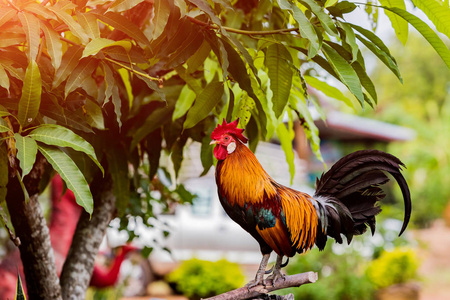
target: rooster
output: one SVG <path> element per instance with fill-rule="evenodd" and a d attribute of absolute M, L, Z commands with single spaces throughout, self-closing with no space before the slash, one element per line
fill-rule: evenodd
<path fill-rule="evenodd" d="M 239 118 L 228 124 L 224 119 L 222 125 L 218 125 L 211 134 L 211 145 L 215 145 L 213 153 L 218 161 L 215 174 L 220 202 L 228 215 L 255 238 L 259 244 L 263 257 L 254 280 L 247 285 L 248 289 L 260 284 L 266 285 L 267 280 L 271 280 L 273 285 L 279 278 L 285 278 L 281 271 L 283 257 L 291 257 L 298 253 L 303 253 L 316 245 L 320 250 L 324 249 L 328 236 L 334 238 L 337 243 L 343 243 L 343 235 L 349 244 L 354 235 L 362 235 L 369 226 L 373 235 L 375 228 L 375 217 L 381 210 L 377 202 L 386 197 L 380 186 L 390 181 L 385 172 L 390 173 L 396 180 L 402 191 L 405 207 L 405 215 L 400 235 L 404 232 L 409 222 L 411 211 L 411 202 L 409 188 L 400 171 L 403 163 L 393 155 L 375 150 L 364 150 L 355 152 L 342 158 L 327 172 L 316 181 L 316 190 L 314 196 L 280 185 L 268 175 L 249 148 L 245 144 L 248 139 L 242 134 L 244 130 L 237 128 Z M 264 276 L 267 264 L 272 250 L 278 255 L 272 273 L 265 281 Z"/>

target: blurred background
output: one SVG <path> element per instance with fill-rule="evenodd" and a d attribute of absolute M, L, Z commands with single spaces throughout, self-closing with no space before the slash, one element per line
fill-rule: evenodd
<path fill-rule="evenodd" d="M 403 74 L 403 86 L 385 67 L 374 65 L 371 74 L 380 96 L 377 107 L 355 112 L 332 101 L 322 94 L 311 89 L 309 94 L 322 104 L 323 111 L 317 111 L 313 104 L 310 109 L 320 133 L 322 155 L 327 166 L 317 160 L 311 151 L 302 128 L 298 124 L 294 141 L 296 172 L 292 187 L 307 192 L 312 192 L 316 178 L 342 156 L 359 149 L 374 148 L 389 152 L 401 159 L 407 167 L 404 172 L 410 187 L 413 203 L 413 211 L 410 225 L 404 235 L 398 238 L 403 212 L 400 191 L 391 186 L 383 203 L 383 211 L 377 218 L 377 231 L 374 236 L 367 234 L 356 238 L 350 246 L 329 243 L 323 253 L 314 249 L 303 255 L 295 256 L 284 270 L 289 274 L 313 271 L 320 273 L 316 283 L 284 291 L 295 295 L 295 299 L 414 299 L 433 300 L 448 299 L 450 294 L 450 178 L 450 71 L 430 47 L 421 47 L 426 41 L 412 32 L 408 42 L 408 52 L 400 45 L 389 44 Z M 201 146 L 193 142 L 188 148 L 177 183 L 172 181 L 169 158 L 159 174 L 161 189 L 150 191 L 144 181 L 137 193 L 137 198 L 147 197 L 155 215 L 113 220 L 96 263 L 97 269 L 87 299 L 115 299 L 137 297 L 141 299 L 191 299 L 210 296 L 239 287 L 253 278 L 261 258 L 258 243 L 226 216 L 219 203 L 212 169 L 206 176 L 198 177 L 203 170 L 198 155 Z M 291 186 L 289 170 L 278 140 L 258 144 L 256 155 L 268 173 L 280 183 Z M 13 256 L 14 249 L 9 246 L 7 234 L 2 228 L 0 232 L 1 245 L 0 252 L 1 266 Z M 47 211 L 50 219 L 55 217 L 57 209 L 52 201 L 52 191 L 48 191 Z M 72 211 L 64 216 L 62 228 L 70 227 L 70 217 L 76 222 L 79 211 Z M 177 185 L 177 201 L 159 201 L 172 198 L 164 187 Z"/>

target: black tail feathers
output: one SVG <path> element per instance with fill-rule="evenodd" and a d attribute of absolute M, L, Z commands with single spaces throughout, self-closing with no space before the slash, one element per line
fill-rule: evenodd
<path fill-rule="evenodd" d="M 359 235 L 365 232 L 369 225 L 373 235 L 376 223 L 375 217 L 381 210 L 376 203 L 386 196 L 380 186 L 390 181 L 385 172 L 389 173 L 395 178 L 401 189 L 404 198 L 405 212 L 403 224 L 400 235 L 404 232 L 409 222 L 411 211 L 411 202 L 409 189 L 400 169 L 405 166 L 399 159 L 392 155 L 378 150 L 362 150 L 350 154 L 342 158 L 327 172 L 317 179 L 315 197 L 316 201 L 316 209 L 318 213 L 320 222 L 320 230 L 315 244 L 321 249 L 325 246 L 327 235 L 335 238 L 338 243 L 342 243 L 341 234 L 345 235 L 349 243 L 354 235 Z"/>

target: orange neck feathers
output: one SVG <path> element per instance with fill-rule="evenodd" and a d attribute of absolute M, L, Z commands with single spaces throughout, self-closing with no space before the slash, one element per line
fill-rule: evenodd
<path fill-rule="evenodd" d="M 275 195 L 276 191 L 274 187 L 271 183 L 273 181 L 263 168 L 255 156 L 248 147 L 237 140 L 235 152 L 231 153 L 223 160 L 219 161 L 218 168 L 216 175 L 217 182 L 222 193 L 231 205 L 237 204 L 242 207 L 247 203 L 260 203 L 269 196 Z"/>

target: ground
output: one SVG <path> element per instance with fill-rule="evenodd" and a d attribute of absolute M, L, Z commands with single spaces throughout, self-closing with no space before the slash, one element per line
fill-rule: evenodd
<path fill-rule="evenodd" d="M 450 291 L 450 228 L 445 226 L 444 222 L 442 220 L 438 220 L 428 229 L 417 230 L 413 232 L 414 238 L 419 242 L 419 257 L 421 261 L 421 266 L 419 272 L 421 279 L 422 290 L 420 300 L 445 300 L 449 299 Z"/>

